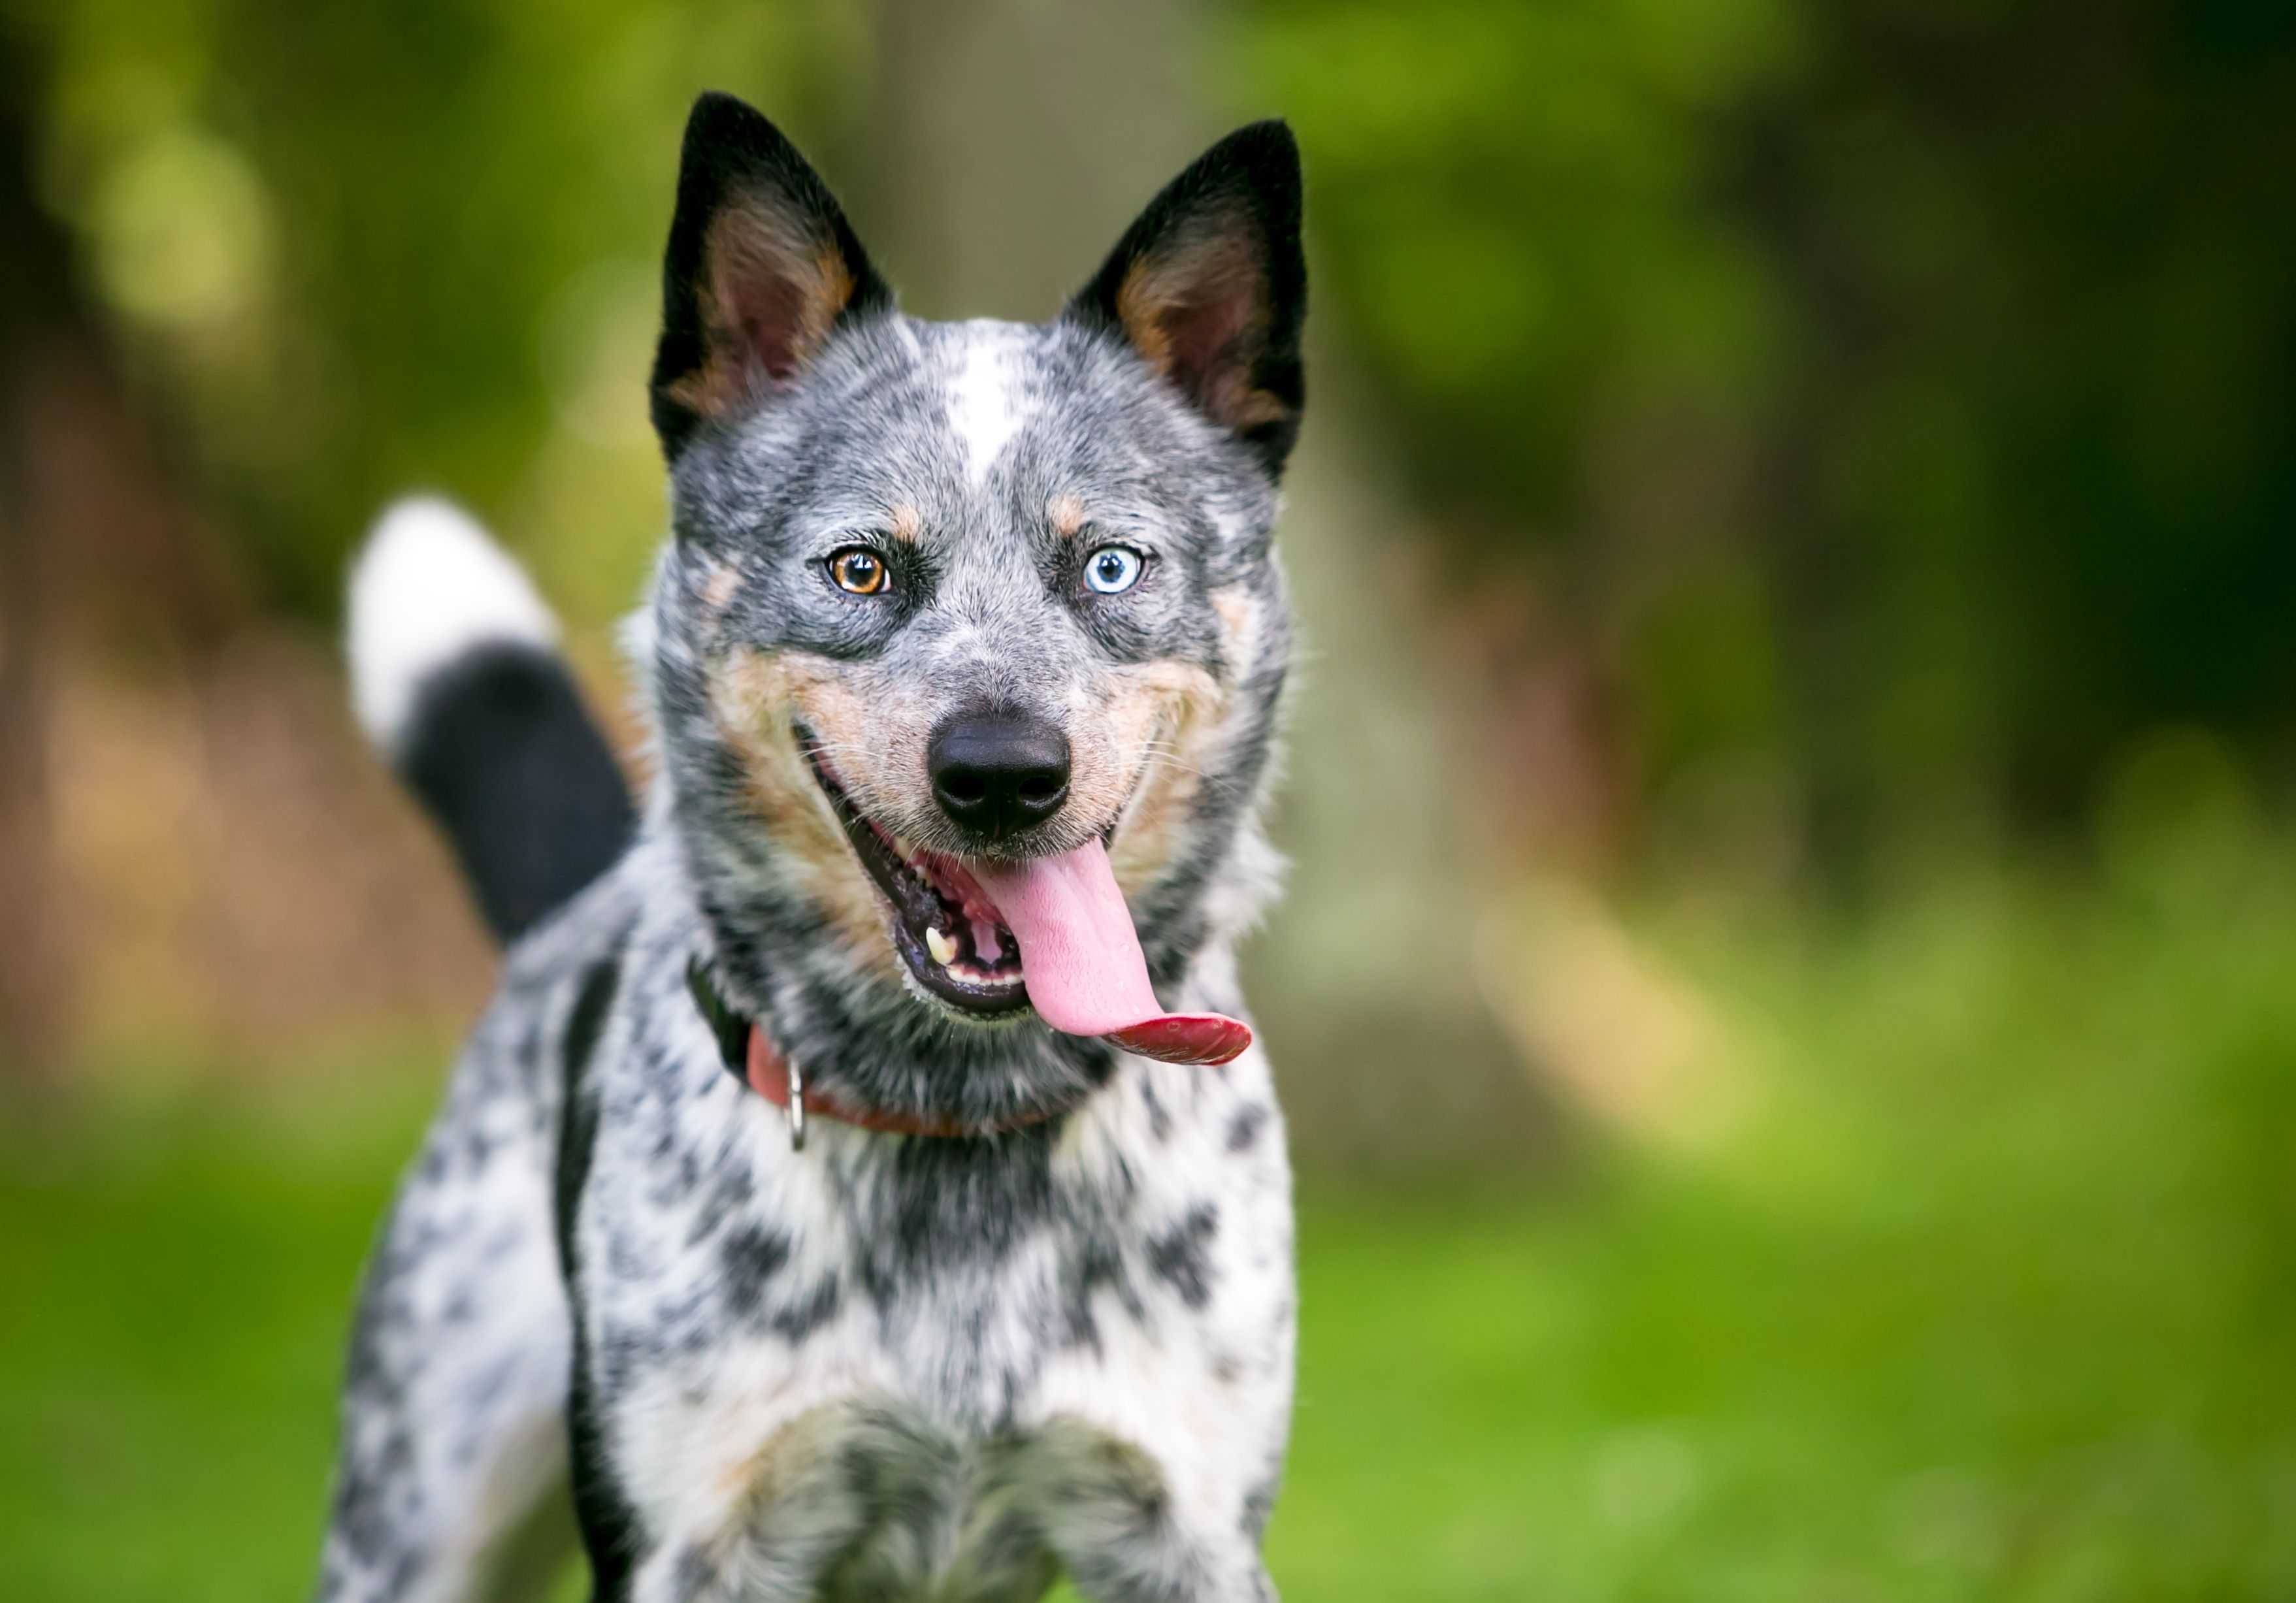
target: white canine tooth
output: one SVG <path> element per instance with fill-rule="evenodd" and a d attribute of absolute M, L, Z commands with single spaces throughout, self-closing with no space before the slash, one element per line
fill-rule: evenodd
<path fill-rule="evenodd" d="M 906 860 L 914 858 L 916 849 L 914 843 L 905 836 L 896 833 L 893 837 L 893 844 L 898 855 Z"/>
<path fill-rule="evenodd" d="M 925 944 L 930 955 L 936 963 L 947 968 L 956 959 L 957 950 L 954 943 L 939 928 L 929 927 L 925 935 Z"/>

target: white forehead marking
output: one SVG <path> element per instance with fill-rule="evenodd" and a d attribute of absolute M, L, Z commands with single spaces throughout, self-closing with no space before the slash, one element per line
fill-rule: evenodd
<path fill-rule="evenodd" d="M 1012 384 L 1010 357 L 1021 329 L 987 319 L 962 324 L 963 340 L 947 388 L 948 423 L 965 451 L 969 478 L 979 484 L 1017 429 L 1020 421 Z"/>

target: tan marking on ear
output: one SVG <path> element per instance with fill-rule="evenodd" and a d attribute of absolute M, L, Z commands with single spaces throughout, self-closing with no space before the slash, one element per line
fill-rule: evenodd
<path fill-rule="evenodd" d="M 726 381 L 714 353 L 702 364 L 666 386 L 666 393 L 680 406 L 700 416 L 717 416 L 737 404 L 742 392 L 740 388 Z"/>
<path fill-rule="evenodd" d="M 913 544 L 921 539 L 923 532 L 923 522 L 921 511 L 912 503 L 905 502 L 895 504 L 890 510 L 888 528 L 893 538 Z"/>
<path fill-rule="evenodd" d="M 842 665 L 800 653 L 743 652 L 724 660 L 710 675 L 711 704 L 718 726 L 742 760 L 750 810 L 785 849 L 800 889 L 821 909 L 865 968 L 896 977 L 900 965 L 891 945 L 883 900 L 862 867 L 826 795 L 823 792 L 795 737 L 794 725 L 801 720 L 830 753 L 857 749 L 866 738 L 865 701 L 835 671 Z M 858 782 L 840 768 L 838 776 L 849 786 Z"/>
<path fill-rule="evenodd" d="M 700 415 L 718 416 L 742 403 L 766 378 L 785 381 L 817 354 L 857 287 L 833 238 L 805 239 L 803 227 L 760 203 L 728 203 L 711 223 L 702 253 L 703 282 L 696 288 L 706 355 L 700 365 L 667 387 L 675 401 Z M 769 323 L 788 330 L 788 347 L 769 356 L 760 352 L 758 330 Z"/>
<path fill-rule="evenodd" d="M 1215 230 L 1207 236 L 1184 241 L 1133 264 L 1115 296 L 1118 315 L 1135 348 L 1157 372 L 1188 391 L 1204 413 L 1238 432 L 1292 416 L 1293 409 L 1280 398 L 1251 384 L 1250 351 L 1259 342 L 1262 308 L 1252 290 L 1262 267 L 1249 246 L 1234 235 Z"/>
<path fill-rule="evenodd" d="M 857 287 L 844 257 L 832 239 L 817 241 L 814 257 L 817 290 L 808 304 L 814 315 L 808 320 L 808 330 L 811 343 L 805 353 L 808 357 L 824 342 L 837 318 L 850 303 Z"/>
<path fill-rule="evenodd" d="M 1164 325 L 1164 315 L 1176 303 L 1160 286 L 1153 262 L 1144 258 L 1129 269 L 1117 294 L 1117 312 L 1131 342 L 1155 372 L 1168 377 L 1171 373 L 1171 344 Z"/>
<path fill-rule="evenodd" d="M 1086 520 L 1086 509 L 1080 499 L 1071 493 L 1062 492 L 1053 496 L 1047 505 L 1047 519 L 1055 535 L 1064 538 L 1072 537 L 1080 530 Z"/>

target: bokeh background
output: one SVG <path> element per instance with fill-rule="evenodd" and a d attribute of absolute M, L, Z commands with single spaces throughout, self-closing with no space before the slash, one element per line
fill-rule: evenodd
<path fill-rule="evenodd" d="M 1286 114 L 1308 160 L 1316 391 L 1283 534 L 1308 634 L 1281 835 L 1294 892 L 1250 959 L 1302 1171 L 1300 1412 L 1271 1565 L 1295 1599 L 2275 1599 L 2296 1593 L 2296 14 L 2280 0 L 0 0 L 0 1534 L 16 1596 L 54 1599 L 283 1598 L 306 1586 L 324 1501 L 335 1371 L 358 1259 L 494 962 L 439 848 L 353 734 L 332 644 L 345 554 L 385 497 L 430 486 L 477 508 L 540 577 L 601 711 L 636 745 L 613 636 L 662 526 L 662 478 L 641 401 L 679 125 L 697 88 L 744 93 L 815 153 L 913 311 L 1046 316 L 1155 188 L 1226 125 Z"/>

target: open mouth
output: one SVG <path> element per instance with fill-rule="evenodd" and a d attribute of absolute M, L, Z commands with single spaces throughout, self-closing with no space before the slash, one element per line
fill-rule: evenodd
<path fill-rule="evenodd" d="M 893 944 L 914 976 L 931 994 L 965 1011 L 986 1015 L 1010 1013 L 1029 1005 L 1019 944 L 972 875 L 954 858 L 926 850 L 882 828 L 860 812 L 824 765 L 811 740 L 801 742 L 816 779 L 829 799 L 860 863 L 894 909 Z"/>
<path fill-rule="evenodd" d="M 1174 1063 L 1218 1064 L 1229 1061 L 1250 1044 L 1250 1026 L 1219 1013 L 1168 1013 L 1155 994 L 1139 936 L 1109 860 L 1105 833 L 1068 851 L 1012 860 L 975 859 L 969 864 L 916 846 L 867 818 L 844 791 L 808 736 L 800 731 L 800 743 L 856 855 L 894 911 L 893 944 L 922 989 L 955 1009 L 980 1018 L 1011 1014 L 1031 1006 L 1048 1027 L 1070 1036 L 1103 1038 L 1130 1052 Z M 1031 974 L 1023 975 L 1023 952 L 1035 953 Z"/>

